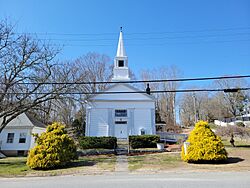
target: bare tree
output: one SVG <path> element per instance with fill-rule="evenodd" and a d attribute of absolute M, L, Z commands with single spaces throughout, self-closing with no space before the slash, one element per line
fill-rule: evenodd
<path fill-rule="evenodd" d="M 202 120 L 211 121 L 213 118 L 211 111 L 212 110 L 210 105 L 211 97 L 208 92 L 204 92 L 198 93 L 199 92 L 195 92 L 191 93 L 185 93 L 181 96 L 180 109 L 180 117 L 181 121 L 184 126 L 193 126 L 198 120 Z"/>
<path fill-rule="evenodd" d="M 73 83 L 90 82 L 100 82 L 110 81 L 112 76 L 112 67 L 109 62 L 110 60 L 108 56 L 96 53 L 89 53 L 86 55 L 84 55 L 77 59 L 72 61 L 61 62 L 57 69 L 52 71 L 53 78 L 57 83 L 61 83 L 67 79 L 69 82 L 73 82 L 70 87 L 67 87 L 67 90 L 77 94 L 65 94 L 58 99 L 51 100 L 51 105 L 47 102 L 46 104 L 43 109 L 48 109 L 50 116 L 47 120 L 50 119 L 50 121 L 59 121 L 64 122 L 67 126 L 71 126 L 76 115 L 80 111 L 85 112 L 85 110 L 81 110 L 83 107 L 85 102 L 91 95 L 83 93 L 88 93 L 97 92 L 105 89 L 109 84 L 75 84 Z M 44 112 L 38 111 L 35 113 L 46 113 Z M 44 108 L 48 104 L 47 108 Z"/>
<path fill-rule="evenodd" d="M 89 54 L 79 57 L 81 58 L 76 59 L 74 63 L 77 68 L 78 66 L 78 74 L 80 74 L 82 78 L 85 82 L 99 82 L 110 81 L 112 77 L 112 67 L 109 63 L 111 59 L 107 56 L 102 54 L 94 53 L 87 53 Z M 109 85 L 107 84 L 94 84 L 96 83 L 82 86 L 85 92 L 95 92 L 103 90 Z"/>
<path fill-rule="evenodd" d="M 183 125 L 188 126 L 193 125 L 196 120 L 194 119 L 199 119 L 206 120 L 210 122 L 216 119 L 221 119 L 225 118 L 234 117 L 238 115 L 242 115 L 245 104 L 245 102 L 248 97 L 247 91 L 239 91 L 235 93 L 226 93 L 222 92 L 210 93 L 206 92 L 198 93 L 187 93 L 182 95 L 181 103 L 180 108 L 180 115 Z M 242 79 L 222 80 L 216 81 L 213 85 L 214 88 L 220 88 L 224 89 L 231 88 L 238 88 L 243 87 L 247 85 L 246 81 Z"/>
<path fill-rule="evenodd" d="M 163 127 L 163 131 L 167 131 L 171 126 L 175 126 L 176 124 L 176 110 L 175 112 L 176 106 L 176 93 L 174 92 L 167 92 L 163 93 L 153 94 L 155 96 L 156 100 L 156 110 L 158 114 L 159 112 L 160 121 L 162 121 L 166 123 L 166 127 Z M 161 67 L 158 69 L 149 70 L 145 70 L 141 72 L 141 76 L 143 80 L 158 79 L 172 79 L 177 78 L 180 74 L 180 72 L 177 67 L 173 66 L 169 66 L 171 67 Z M 179 83 L 175 82 L 164 82 L 160 83 L 150 83 L 150 86 L 151 90 L 159 90 L 172 91 L 176 90 L 179 86 Z"/>
<path fill-rule="evenodd" d="M 244 105 L 244 101 L 246 100 L 247 96 L 247 92 L 243 91 L 239 91 L 237 92 L 232 92 L 224 93 L 223 97 L 223 101 L 227 109 L 229 114 L 231 114 L 231 117 L 235 117 L 242 114 Z M 215 82 L 215 85 L 220 87 L 221 88 L 240 88 L 246 86 L 247 84 L 246 80 L 242 79 L 228 79 L 226 80 L 219 80 Z"/>
<path fill-rule="evenodd" d="M 19 115 L 33 108 L 35 108 L 47 101 L 59 98 L 59 92 L 63 92 L 67 89 L 65 85 L 49 85 L 44 83 L 53 81 L 52 72 L 52 68 L 57 65 L 54 60 L 59 51 L 58 49 L 53 49 L 50 45 L 24 34 L 17 34 L 13 32 L 13 27 L 6 22 L 1 22 L 0 26 L 0 89 L 0 134 L 7 124 Z"/>

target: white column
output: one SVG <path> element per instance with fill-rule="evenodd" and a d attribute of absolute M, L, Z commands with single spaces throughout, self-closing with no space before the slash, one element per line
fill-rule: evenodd
<path fill-rule="evenodd" d="M 155 120 L 155 109 L 151 109 L 151 124 L 152 134 L 156 134 Z"/>
<path fill-rule="evenodd" d="M 135 130 L 134 129 L 134 108 L 130 109 L 129 108 L 130 113 L 129 126 L 130 126 L 128 134 L 130 135 L 134 135 Z"/>
<path fill-rule="evenodd" d="M 86 136 L 90 136 L 90 129 L 91 115 L 91 109 L 90 108 L 86 108 L 86 121 L 85 134 Z"/>
<path fill-rule="evenodd" d="M 113 117 L 112 110 L 110 107 L 108 110 L 108 123 L 109 129 L 108 136 L 114 136 L 114 126 Z"/>

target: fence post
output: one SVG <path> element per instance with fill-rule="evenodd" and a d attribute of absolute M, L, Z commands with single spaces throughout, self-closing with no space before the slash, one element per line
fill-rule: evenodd
<path fill-rule="evenodd" d="M 184 142 L 184 154 L 187 155 L 188 147 L 190 144 L 190 142 Z"/>

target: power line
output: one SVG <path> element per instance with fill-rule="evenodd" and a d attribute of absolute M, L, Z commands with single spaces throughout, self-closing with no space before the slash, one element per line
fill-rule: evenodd
<path fill-rule="evenodd" d="M 248 32 L 246 33 L 237 33 L 219 34 L 201 35 L 195 35 L 177 36 L 171 36 L 153 37 L 142 37 L 126 38 L 125 37 L 126 41 L 134 40 L 132 41 L 141 40 L 155 40 L 172 39 L 181 39 L 188 38 L 186 39 L 192 38 L 190 39 L 197 38 L 215 37 L 219 37 L 236 36 L 241 36 L 250 35 L 250 33 Z M 117 41 L 117 38 L 81 38 L 77 39 L 69 38 L 37 38 L 37 40 L 44 40 L 61 41 L 79 42 L 85 41 L 87 42 L 98 41 Z"/>
<path fill-rule="evenodd" d="M 115 92 L 102 91 L 98 92 L 56 92 L 52 93 L 46 92 L 39 92 L 34 93 L 22 92 L 13 92 L 5 93 L 5 94 L 22 95 L 45 95 L 49 94 L 53 95 L 71 95 L 75 94 L 79 95 L 83 94 L 87 95 L 106 94 L 127 94 L 142 93 L 146 94 L 146 91 L 119 91 Z M 189 89 L 171 90 L 158 90 L 150 91 L 150 93 L 179 93 L 198 92 L 228 92 L 229 89 L 228 88 L 223 88 L 225 89 Z M 243 91 L 250 90 L 250 87 L 247 87 L 243 88 L 232 88 L 230 89 L 232 92 L 239 91 Z M 4 93 L 0 93 L 0 94 L 4 94 Z"/>
<path fill-rule="evenodd" d="M 170 79 L 164 79 L 146 80 L 138 80 L 120 81 L 106 81 L 88 82 L 42 82 L 44 83 L 38 82 L 34 82 L 16 83 L 19 85 L 33 85 L 37 84 L 50 85 L 73 85 L 98 84 L 108 84 L 127 83 L 149 83 L 168 82 L 179 82 L 198 81 L 214 80 L 229 79 L 235 79 L 246 78 L 250 78 L 250 75 L 239 75 L 237 76 L 226 76 L 210 77 L 206 77 L 188 78 Z M 0 83 L 3 84 L 5 83 Z"/>
<path fill-rule="evenodd" d="M 165 31 L 147 32 L 127 33 L 125 34 L 128 35 L 142 35 L 159 34 L 165 34 L 176 33 L 180 33 L 205 32 L 218 32 L 227 31 L 244 30 L 249 30 L 250 28 L 250 27 L 230 27 L 232 28 L 228 28 L 210 29 L 192 30 L 187 30 L 179 31 L 181 30 L 171 31 Z M 66 33 L 48 32 L 27 32 L 29 33 L 22 32 L 18 32 L 14 34 L 21 34 L 38 35 L 53 35 L 70 36 L 94 36 L 111 35 L 117 35 L 117 33 Z"/>
<path fill-rule="evenodd" d="M 222 40 L 210 41 L 206 41 L 188 42 L 166 42 L 156 43 L 138 44 L 126 44 L 126 46 L 159 46 L 181 44 L 181 45 L 190 44 L 205 44 L 222 43 L 239 42 L 249 42 L 250 40 L 250 39 L 240 39 L 236 40 Z M 77 44 L 58 44 L 53 46 L 59 46 L 61 45 L 65 47 L 82 47 L 99 46 L 115 46 L 112 44 Z"/>

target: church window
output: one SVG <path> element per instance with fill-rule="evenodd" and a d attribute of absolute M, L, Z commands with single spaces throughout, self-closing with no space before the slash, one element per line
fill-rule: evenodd
<path fill-rule="evenodd" d="M 142 128 L 140 131 L 141 135 L 145 135 L 146 133 L 145 129 Z"/>
<path fill-rule="evenodd" d="M 120 110 L 115 110 L 115 117 L 127 117 L 127 110 L 123 109 L 118 109 Z"/>
<path fill-rule="evenodd" d="M 119 60 L 118 63 L 118 67 L 124 67 L 124 61 L 123 60 Z"/>
<path fill-rule="evenodd" d="M 127 124 L 127 121 L 115 121 L 115 124 Z"/>

